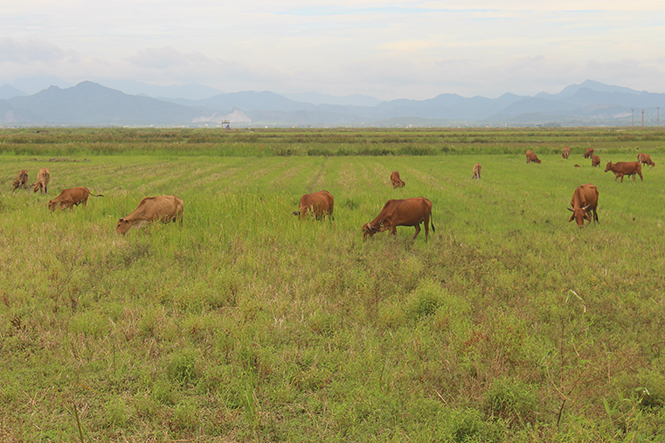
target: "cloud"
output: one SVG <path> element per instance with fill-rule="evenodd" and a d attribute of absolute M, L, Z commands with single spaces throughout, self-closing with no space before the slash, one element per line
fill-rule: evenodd
<path fill-rule="evenodd" d="M 166 46 L 159 48 L 151 48 L 140 51 L 134 56 L 127 58 L 129 62 L 143 68 L 156 69 L 168 69 L 177 66 L 186 66 L 196 64 L 205 64 L 210 62 L 209 58 L 202 54 L 197 52 L 183 53 L 171 47 Z"/>
<path fill-rule="evenodd" d="M 75 51 L 65 51 L 54 45 L 44 41 L 32 40 L 22 41 L 18 41 L 10 37 L 0 38 L 0 59 L 4 62 L 14 62 L 24 64 L 35 62 L 52 62 L 61 61 L 67 59 L 73 60 L 77 59 Z"/>

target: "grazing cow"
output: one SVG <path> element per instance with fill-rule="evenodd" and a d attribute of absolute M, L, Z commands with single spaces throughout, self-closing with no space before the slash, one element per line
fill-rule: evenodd
<path fill-rule="evenodd" d="M 643 182 L 643 177 L 641 173 L 641 164 L 638 162 L 619 162 L 613 165 L 612 162 L 608 162 L 606 167 L 605 172 L 612 171 L 615 175 L 615 182 L 619 176 L 622 183 L 624 175 L 633 175 L 633 181 L 635 181 L 635 174 L 639 175 Z"/>
<path fill-rule="evenodd" d="M 566 208 L 572 212 L 573 212 L 569 221 L 576 220 L 578 227 L 583 228 L 585 219 L 591 222 L 593 218 L 594 224 L 599 221 L 597 213 L 597 206 L 599 193 L 595 185 L 589 184 L 585 184 L 576 188 L 570 203 L 573 208 Z M 593 216 L 591 216 L 591 212 L 593 212 Z"/>
<path fill-rule="evenodd" d="M 46 168 L 41 168 L 38 173 L 37 181 L 34 185 L 33 192 L 42 191 L 47 194 L 47 188 L 50 181 L 50 171 Z"/>
<path fill-rule="evenodd" d="M 481 169 L 482 167 L 480 163 L 476 163 L 473 167 L 473 174 L 472 179 L 480 179 L 481 177 Z"/>
<path fill-rule="evenodd" d="M 133 228 L 137 229 L 155 221 L 161 221 L 165 223 L 177 221 L 182 224 L 183 214 L 183 200 L 176 196 L 171 195 L 169 196 L 161 196 L 144 198 L 133 212 L 119 220 L 116 227 L 116 233 L 124 235 L 128 231 Z"/>
<path fill-rule="evenodd" d="M 643 154 L 641 153 L 637 155 L 638 162 L 642 163 L 640 164 L 645 164 L 653 167 L 655 164 L 651 159 L 649 154 Z"/>
<path fill-rule="evenodd" d="M 562 155 L 563 159 L 568 159 L 571 151 L 570 152 L 570 148 L 566 146 L 566 147 L 563 148 Z"/>
<path fill-rule="evenodd" d="M 18 173 L 17 178 L 13 183 L 13 191 L 14 191 L 19 188 L 24 189 L 26 189 L 28 185 L 27 183 L 28 181 L 28 174 L 27 170 L 22 170 Z"/>
<path fill-rule="evenodd" d="M 71 210 L 80 204 L 86 206 L 88 197 L 91 195 L 95 197 L 103 197 L 103 195 L 99 195 L 91 194 L 87 188 L 83 187 L 74 188 L 62 190 L 59 196 L 54 199 L 49 201 L 48 206 L 51 211 L 55 211 L 56 207 L 59 205 L 62 210 L 69 208 Z"/>
<path fill-rule="evenodd" d="M 326 215 L 331 217 L 333 216 L 334 202 L 333 196 L 327 190 L 323 190 L 313 193 L 303 195 L 301 198 L 298 211 L 291 212 L 293 215 L 300 216 L 301 220 L 307 217 L 309 211 L 318 221 Z"/>
<path fill-rule="evenodd" d="M 527 160 L 526 163 L 534 162 L 540 164 L 541 162 L 541 160 L 536 157 L 538 156 L 531 151 L 532 150 L 527 150 L 526 152 L 526 156 Z"/>
<path fill-rule="evenodd" d="M 592 167 L 596 167 L 599 166 L 600 162 L 600 160 L 599 156 L 595 155 L 593 155 L 591 156 L 592 162 Z"/>
<path fill-rule="evenodd" d="M 394 189 L 400 187 L 400 188 L 405 186 L 405 182 L 401 180 L 400 176 L 398 171 L 393 171 L 391 174 L 390 178 L 393 188 Z"/>
<path fill-rule="evenodd" d="M 362 229 L 364 242 L 369 234 L 371 238 L 375 233 L 390 230 L 393 235 L 396 235 L 396 226 L 414 226 L 416 230 L 413 240 L 420 233 L 420 223 L 424 222 L 426 241 L 428 240 L 429 224 L 431 222 L 432 231 L 435 232 L 435 228 L 431 219 L 432 203 L 427 198 L 420 197 L 397 200 L 390 200 L 386 203 L 378 216 L 371 222 L 364 225 Z"/>
<path fill-rule="evenodd" d="M 584 155 L 584 158 L 591 158 L 594 153 L 594 149 L 592 148 L 587 148 Z"/>

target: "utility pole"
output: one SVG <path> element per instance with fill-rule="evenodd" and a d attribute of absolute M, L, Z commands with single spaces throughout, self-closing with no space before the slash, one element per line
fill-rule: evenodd
<path fill-rule="evenodd" d="M 642 128 L 644 128 L 644 113 L 645 113 L 644 109 L 642 109 Z"/>
<path fill-rule="evenodd" d="M 631 109 L 632 115 L 632 121 L 631 126 L 634 127 L 634 109 Z"/>
<path fill-rule="evenodd" d="M 657 107 L 657 127 L 659 127 L 659 109 L 661 108 Z"/>

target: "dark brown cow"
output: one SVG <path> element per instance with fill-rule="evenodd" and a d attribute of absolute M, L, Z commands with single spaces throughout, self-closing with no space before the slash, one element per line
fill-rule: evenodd
<path fill-rule="evenodd" d="M 640 164 L 645 164 L 653 167 L 655 164 L 651 159 L 649 154 L 643 154 L 641 153 L 637 155 L 638 162 L 642 163 Z"/>
<path fill-rule="evenodd" d="M 171 195 L 169 196 L 161 196 L 144 198 L 133 212 L 119 220 L 116 227 L 116 233 L 124 235 L 128 231 L 133 228 L 137 229 L 155 221 L 161 221 L 165 223 L 177 221 L 182 224 L 183 216 L 183 200 L 176 196 Z"/>
<path fill-rule="evenodd" d="M 584 158 L 591 158 L 591 157 L 594 153 L 594 149 L 592 148 L 587 148 L 584 155 Z"/>
<path fill-rule="evenodd" d="M 541 160 L 536 157 L 538 156 L 531 151 L 532 150 L 527 150 L 526 152 L 526 156 L 527 160 L 526 163 L 534 162 L 540 164 L 541 162 Z"/>
<path fill-rule="evenodd" d="M 582 167 L 578 164 L 575 164 L 574 167 L 576 168 L 580 168 Z"/>
<path fill-rule="evenodd" d="M 14 191 L 19 188 L 22 189 L 26 189 L 28 186 L 28 171 L 26 170 L 22 170 L 18 173 L 17 178 L 13 183 L 13 191 Z"/>
<path fill-rule="evenodd" d="M 564 147 L 562 153 L 562 155 L 563 159 L 568 159 L 571 151 L 569 147 Z"/>
<path fill-rule="evenodd" d="M 592 155 L 591 160 L 592 158 L 592 167 L 596 167 L 599 166 L 600 162 L 600 160 L 599 156 L 595 155 Z"/>
<path fill-rule="evenodd" d="M 426 243 L 428 239 L 429 225 L 431 221 L 432 232 L 435 232 L 435 228 L 431 219 L 432 204 L 428 199 L 420 197 L 397 200 L 390 200 L 386 203 L 378 216 L 371 222 L 364 225 L 362 229 L 364 241 L 368 236 L 372 237 L 375 233 L 390 230 L 393 235 L 396 235 L 396 226 L 414 226 L 416 231 L 413 240 L 417 237 L 420 231 L 420 223 L 424 223 Z"/>
<path fill-rule="evenodd" d="M 50 181 L 50 171 L 46 168 L 41 168 L 38 173 L 37 181 L 34 185 L 33 192 L 43 191 L 44 193 L 48 193 L 47 188 Z"/>
<path fill-rule="evenodd" d="M 300 216 L 301 220 L 307 217 L 310 212 L 318 221 L 326 215 L 332 217 L 334 208 L 334 198 L 328 191 L 323 190 L 313 193 L 303 195 L 301 198 L 298 211 L 291 212 L 293 215 Z"/>
<path fill-rule="evenodd" d="M 573 212 L 569 221 L 569 222 L 575 219 L 579 227 L 583 228 L 585 219 L 591 222 L 593 218 L 594 224 L 599 221 L 597 213 L 597 206 L 599 193 L 595 185 L 591 184 L 585 184 L 576 188 L 570 203 L 572 207 L 567 209 Z M 593 212 L 593 216 L 591 216 L 591 212 Z"/>
<path fill-rule="evenodd" d="M 390 178 L 393 188 L 394 189 L 399 187 L 400 188 L 405 186 L 405 182 L 401 180 L 400 176 L 398 171 L 393 171 L 391 174 Z"/>
<path fill-rule="evenodd" d="M 480 179 L 481 177 L 481 169 L 482 167 L 480 163 L 476 163 L 473 167 L 473 174 L 472 179 Z"/>
<path fill-rule="evenodd" d="M 641 164 L 638 162 L 619 162 L 613 165 L 612 162 L 608 162 L 606 167 L 605 172 L 612 171 L 615 175 L 615 182 L 619 176 L 621 178 L 621 182 L 623 182 L 624 175 L 633 175 L 633 181 L 635 181 L 635 174 L 639 175 L 643 182 L 643 177 L 641 171 Z"/>
<path fill-rule="evenodd" d="M 62 190 L 59 196 L 54 199 L 49 201 L 48 206 L 51 211 L 55 211 L 56 207 L 59 205 L 62 210 L 69 208 L 71 210 L 80 204 L 87 205 L 87 200 L 90 195 L 97 197 L 103 197 L 103 195 L 99 195 L 91 194 L 87 188 L 83 187 L 78 187 L 74 188 Z"/>

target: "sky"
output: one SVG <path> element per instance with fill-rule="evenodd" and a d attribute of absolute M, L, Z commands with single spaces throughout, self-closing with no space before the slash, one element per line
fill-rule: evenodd
<path fill-rule="evenodd" d="M 556 93 L 568 85 L 590 80 L 652 92 L 665 93 L 665 0 L 584 0 L 572 1 L 522 0 L 406 1 L 378 0 L 186 0 L 119 0 L 102 2 L 93 0 L 0 0 L 0 84 L 17 85 L 29 78 L 57 84 L 62 87 L 84 81 L 129 80 L 164 86 L 198 83 L 226 92 L 269 91 L 280 93 L 314 92 L 339 96 L 361 94 L 389 100 L 402 98 L 424 100 L 444 93 L 495 98 L 507 92 L 531 96 L 539 92 Z"/>

